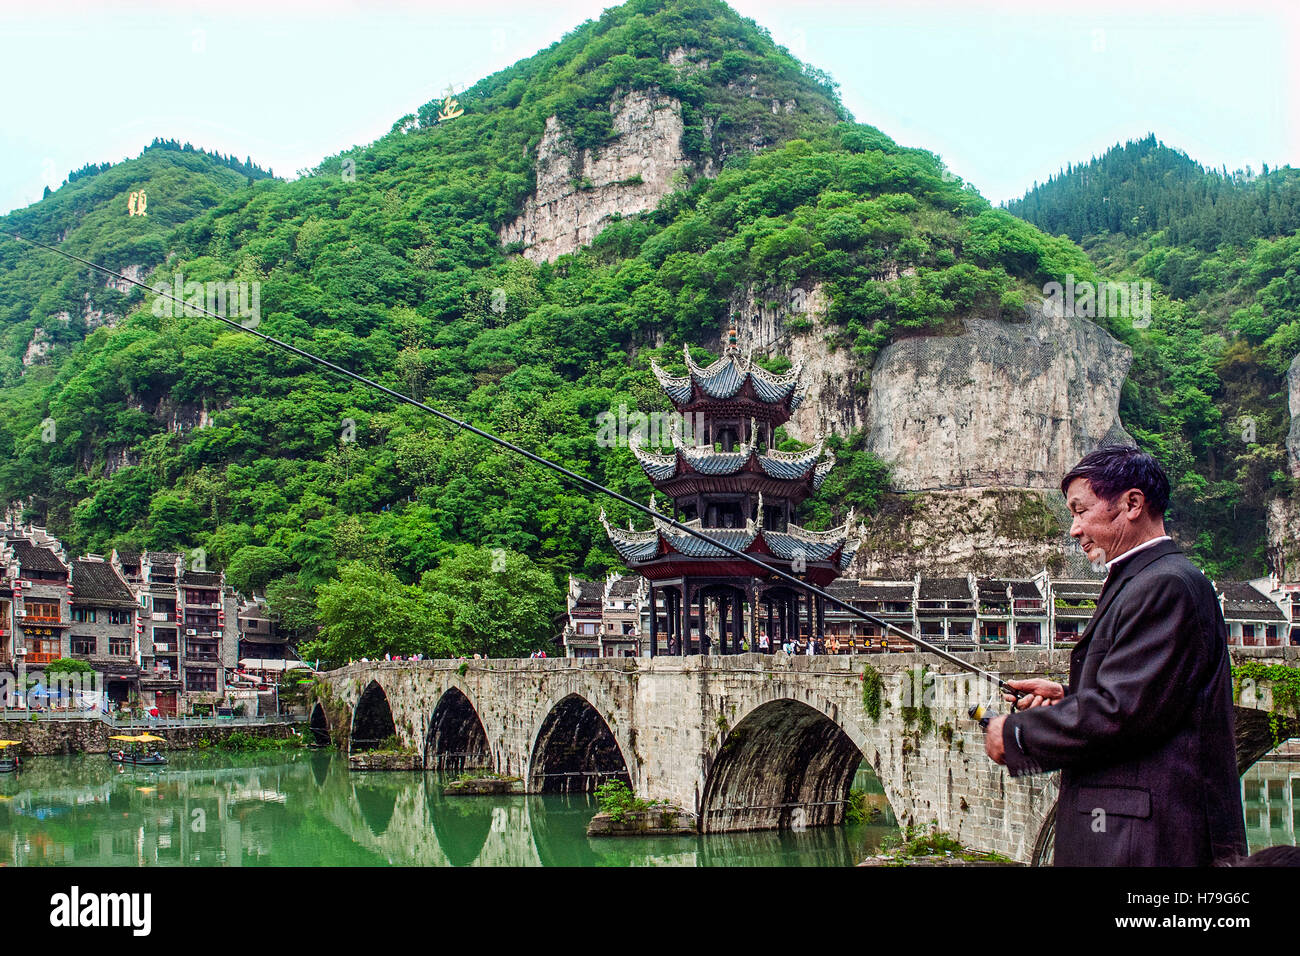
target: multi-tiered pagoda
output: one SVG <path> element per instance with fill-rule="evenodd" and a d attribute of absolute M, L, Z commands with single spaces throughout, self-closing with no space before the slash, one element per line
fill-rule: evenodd
<path fill-rule="evenodd" d="M 860 541 L 852 510 L 842 526 L 826 532 L 806 531 L 792 522 L 797 505 L 818 490 L 835 461 L 820 438 L 807 450 L 785 453 L 772 448 L 776 428 L 786 422 L 805 396 L 800 367 L 778 376 L 741 357 L 732 329 L 722 357 L 705 368 L 697 365 L 685 349 L 686 377 L 675 377 L 652 362 L 653 371 L 678 412 L 694 424 L 694 444 L 673 431 L 673 454 L 657 454 L 633 445 L 632 449 L 656 489 L 673 500 L 673 518 L 767 564 L 824 589 L 848 568 Z M 720 654 L 775 650 L 789 639 L 820 639 L 824 629 L 823 601 L 656 518 L 649 531 L 612 528 L 602 511 L 601 519 L 612 543 L 629 568 L 650 580 L 650 650 L 654 657 L 663 631 L 669 654 L 708 653 L 715 643 Z"/>

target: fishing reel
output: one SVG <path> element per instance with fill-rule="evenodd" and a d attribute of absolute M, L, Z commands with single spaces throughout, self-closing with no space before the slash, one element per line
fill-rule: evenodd
<path fill-rule="evenodd" d="M 977 703 L 970 706 L 968 710 L 968 716 L 972 719 L 977 720 L 982 730 L 987 730 L 988 725 L 995 715 L 993 705 L 986 705 Z"/>
<path fill-rule="evenodd" d="M 968 716 L 978 722 L 982 730 L 986 730 L 993 717 L 997 715 L 998 706 L 996 703 L 984 704 L 975 703 L 968 708 Z M 1016 701 L 1012 700 L 1009 704 L 1010 713 L 1016 713 Z M 1017 693 L 1012 687 L 1003 688 L 1013 695 Z"/>

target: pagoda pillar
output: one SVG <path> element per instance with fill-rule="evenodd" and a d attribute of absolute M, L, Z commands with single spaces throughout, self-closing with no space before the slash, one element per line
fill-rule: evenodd
<path fill-rule="evenodd" d="M 809 644 L 812 645 L 816 637 L 814 603 L 813 595 L 807 592 L 804 596 L 806 611 L 806 616 L 808 627 L 808 636 Z"/>
<path fill-rule="evenodd" d="M 650 644 L 649 655 L 652 659 L 656 656 L 657 648 L 658 628 L 657 623 L 658 619 L 656 589 L 652 583 L 649 589 L 650 607 Z"/>
<path fill-rule="evenodd" d="M 743 597 L 741 590 L 737 589 L 732 594 L 733 614 L 733 653 L 740 654 L 744 652 L 744 630 Z"/>

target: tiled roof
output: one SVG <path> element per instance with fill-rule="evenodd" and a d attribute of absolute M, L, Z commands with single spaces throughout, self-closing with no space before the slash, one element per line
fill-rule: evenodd
<path fill-rule="evenodd" d="M 893 602 L 902 601 L 911 602 L 913 595 L 913 584 L 872 584 L 840 579 L 833 583 L 828 590 L 842 600 L 873 601 L 886 601 Z"/>
<path fill-rule="evenodd" d="M 79 603 L 98 603 L 128 605 L 136 605 L 136 599 L 108 562 L 77 559 L 74 563 L 72 577 L 73 601 Z"/>
<path fill-rule="evenodd" d="M 642 584 L 643 578 L 639 575 L 622 575 L 611 585 L 609 593 L 610 598 L 635 598 Z"/>
<path fill-rule="evenodd" d="M 221 576 L 219 572 L 210 572 L 187 570 L 182 572 L 181 580 L 183 584 L 195 587 L 219 587 L 221 583 Z"/>
<path fill-rule="evenodd" d="M 836 461 L 832 455 L 819 463 L 824 444 L 820 440 L 808 449 L 794 453 L 771 452 L 759 454 L 754 446 L 742 444 L 736 451 L 720 452 L 708 446 L 679 445 L 675 455 L 663 455 L 645 451 L 636 446 L 631 449 L 652 482 L 663 482 L 679 474 L 679 457 L 687 462 L 693 470 L 703 475 L 718 476 L 738 474 L 753 460 L 764 474 L 780 480 L 798 480 L 805 477 L 810 469 L 814 469 L 814 487 L 818 487 Z"/>
<path fill-rule="evenodd" d="M 706 367 L 699 366 L 691 356 L 689 346 L 683 349 L 688 375 L 675 377 L 652 361 L 651 368 L 661 386 L 676 404 L 689 403 L 693 394 L 692 385 L 698 386 L 703 395 L 716 399 L 728 399 L 740 392 L 747 380 L 751 383 L 755 394 L 762 402 L 770 404 L 785 404 L 789 399 L 789 407 L 793 410 L 802 400 L 804 393 L 801 383 L 801 367 L 797 366 L 784 374 L 772 373 L 755 364 L 748 358 L 742 359 L 736 351 L 728 352 Z"/>
<path fill-rule="evenodd" d="M 579 594 L 575 605 L 589 605 L 599 609 L 603 598 L 603 582 L 596 581 L 578 580 Z"/>
<path fill-rule="evenodd" d="M 1003 579 L 977 579 L 977 586 L 980 597 L 993 599 L 1000 598 L 1005 599 L 1008 586 L 1012 589 L 1013 598 L 1030 599 L 1036 599 L 1042 597 L 1035 584 L 1029 581 L 1015 581 Z"/>
<path fill-rule="evenodd" d="M 1052 590 L 1056 596 L 1069 600 L 1089 599 L 1095 600 L 1100 596 L 1102 581 L 1062 581 L 1060 582 L 1052 582 Z"/>
<path fill-rule="evenodd" d="M 918 600 L 970 600 L 972 596 L 970 592 L 969 584 L 967 578 L 928 578 L 922 577 L 920 584 Z"/>
<path fill-rule="evenodd" d="M 67 568 L 51 548 L 39 546 L 24 538 L 18 538 L 7 541 L 9 545 L 14 551 L 15 555 L 23 570 L 34 570 L 56 572 L 66 572 Z"/>
<path fill-rule="evenodd" d="M 1216 588 L 1223 598 L 1224 617 L 1240 620 L 1253 620 L 1285 622 L 1287 618 L 1271 599 L 1248 583 L 1242 582 L 1225 581 L 1216 583 Z"/>

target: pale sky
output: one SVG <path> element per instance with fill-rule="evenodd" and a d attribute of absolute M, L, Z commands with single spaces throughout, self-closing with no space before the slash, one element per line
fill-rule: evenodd
<path fill-rule="evenodd" d="M 536 52 L 612 4 L 598 0 L 477 0 L 473 3 L 321 0 L 95 3 L 46 0 L 0 11 L 0 72 L 7 94 L 0 129 L 0 213 L 29 204 L 85 162 L 121 161 L 160 136 L 253 160 L 285 177 L 349 146 L 369 143 L 387 132 L 395 120 L 454 85 L 459 89 Z M 1300 165 L 1299 68 L 1292 52 L 1300 46 L 1300 3 L 1235 0 L 1232 4 L 1160 0 L 1058 4 L 984 0 L 914 0 L 909 3 L 735 0 L 733 8 L 758 22 L 795 55 L 832 74 L 854 119 L 876 126 L 902 144 L 930 149 L 994 203 L 1017 196 L 1070 162 L 1086 161 L 1115 143 L 1150 133 L 1210 166 Z"/>

